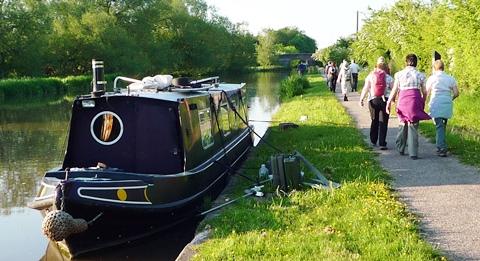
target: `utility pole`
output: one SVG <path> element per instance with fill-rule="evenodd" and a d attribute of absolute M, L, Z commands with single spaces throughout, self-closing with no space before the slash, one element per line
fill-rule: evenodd
<path fill-rule="evenodd" d="M 359 11 L 357 11 L 356 16 L 356 33 L 358 33 L 359 29 Z"/>

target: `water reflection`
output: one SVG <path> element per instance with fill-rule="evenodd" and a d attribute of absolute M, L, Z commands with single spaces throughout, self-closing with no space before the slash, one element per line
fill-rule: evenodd
<path fill-rule="evenodd" d="M 2 196 L 0 200 L 0 251 L 2 255 L 2 260 L 38 260 L 45 251 L 48 241 L 41 232 L 42 217 L 38 211 L 27 208 L 26 204 L 34 197 L 38 189 L 40 181 L 45 171 L 59 164 L 63 158 L 64 150 L 70 115 L 70 103 L 62 98 L 55 100 L 47 100 L 29 103 L 11 102 L 0 104 L 0 170 L 0 192 Z"/>
<path fill-rule="evenodd" d="M 250 124 L 254 125 L 255 131 L 259 136 L 263 136 L 270 124 L 272 114 L 279 108 L 279 99 L 277 93 L 278 88 L 282 80 L 290 75 L 290 72 L 259 72 L 259 73 L 240 75 L 225 75 L 220 77 L 221 80 L 227 82 L 243 82 L 247 83 L 246 88 L 246 94 L 249 99 L 249 114 Z M 254 146 L 258 144 L 260 137 L 255 136 Z"/>
<path fill-rule="evenodd" d="M 193 239 L 195 230 L 200 220 L 197 219 L 169 229 L 161 233 L 157 234 L 135 241 L 123 245 L 96 251 L 75 258 L 76 261 L 90 261 L 94 260 L 113 261 L 131 260 L 154 261 L 164 261 L 175 260 L 184 247 L 186 245 Z M 65 260 L 56 244 L 49 242 L 44 255 L 39 261 L 56 261 Z"/>
<path fill-rule="evenodd" d="M 0 104 L 0 191 L 1 195 L 0 206 L 0 250 L 3 260 L 64 260 L 54 254 L 55 247 L 48 247 L 48 240 L 42 235 L 41 228 L 42 217 L 39 212 L 26 207 L 27 202 L 33 199 L 38 189 L 39 182 L 46 171 L 61 164 L 64 155 L 69 124 L 71 105 L 71 101 L 67 101 L 62 98 L 25 103 L 11 102 Z M 273 73 L 269 72 L 240 75 L 220 75 L 222 81 L 229 82 L 247 82 L 247 95 L 250 107 L 249 114 L 251 122 L 255 127 L 256 132 L 262 135 L 268 127 L 271 116 L 279 107 L 278 98 L 276 92 L 281 80 L 286 77 L 288 73 Z M 170 233 L 166 239 L 160 235 L 142 243 L 129 245 L 112 251 L 106 251 L 81 260 L 139 260 L 174 260 L 185 244 L 192 239 L 195 228 L 190 227 L 188 231 L 182 230 L 185 226 L 176 233 Z M 166 254 L 165 249 L 170 250 Z"/>
<path fill-rule="evenodd" d="M 0 167 L 2 171 L 0 174 L 0 192 L 2 195 L 0 202 L 0 207 L 1 215 L 9 215 L 12 208 L 26 206 L 27 201 L 35 194 L 38 187 L 38 182 L 45 171 L 54 166 L 59 164 L 63 156 L 64 147 L 68 126 L 70 107 L 69 102 L 63 101 L 56 104 L 40 107 L 36 105 L 13 108 L 4 107 L 0 108 Z"/>

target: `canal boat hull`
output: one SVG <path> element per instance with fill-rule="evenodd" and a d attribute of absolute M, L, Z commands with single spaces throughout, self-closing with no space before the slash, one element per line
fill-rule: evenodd
<path fill-rule="evenodd" d="M 162 76 L 158 82 L 149 82 L 122 77 L 115 79 L 115 92 L 110 93 L 94 89 L 91 95 L 80 96 L 74 101 L 68 142 L 63 165 L 45 173 L 38 194 L 29 206 L 41 211 L 45 218 L 42 227 L 46 236 L 57 243 L 70 258 L 98 249 L 121 244 L 156 233 L 193 218 L 206 209 L 210 201 L 217 197 L 246 156 L 253 142 L 252 127 L 247 125 L 247 108 L 243 94 L 244 84 L 223 84 L 218 82 L 218 76 L 197 81 L 187 81 L 188 86 L 175 86 L 170 83 L 172 77 Z M 72 219 L 88 225 L 79 232 L 73 223 L 58 222 L 57 212 Z M 60 230 L 71 229 L 67 226 L 72 226 L 72 232 L 67 231 L 67 236 L 50 236 Z M 129 83 L 126 90 L 120 90 L 116 80 L 123 80 Z M 51 227 L 57 223 L 61 223 L 63 227 Z"/>

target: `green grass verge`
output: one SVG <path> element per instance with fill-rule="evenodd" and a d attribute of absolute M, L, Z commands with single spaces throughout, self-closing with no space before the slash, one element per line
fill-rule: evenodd
<path fill-rule="evenodd" d="M 200 228 L 213 227 L 210 239 L 196 248 L 198 253 L 193 260 L 423 260 L 445 260 L 438 250 L 429 245 L 419 234 L 418 219 L 408 211 L 408 206 L 399 200 L 398 196 L 393 192 L 389 175 L 379 165 L 377 154 L 366 145 L 360 132 L 355 126 L 351 117 L 328 89 L 323 79 L 318 75 L 308 75 L 312 88 L 307 89 L 304 95 L 284 100 L 280 109 L 274 116 L 273 121 L 298 123 L 299 127 L 295 129 L 280 130 L 277 126 L 271 126 L 267 141 L 285 153 L 297 150 L 329 179 L 341 183 L 341 187 L 333 190 L 304 189 L 292 192 L 285 196 L 276 196 L 275 188 L 270 185 L 265 187 L 263 191 L 275 196 L 267 198 L 248 198 L 237 202 L 223 209 L 219 215 L 203 222 Z M 258 175 L 258 167 L 279 152 L 265 143 L 253 149 L 241 172 L 245 175 L 254 178 Z M 236 175 L 237 184 L 231 191 L 231 197 L 243 196 L 243 190 L 252 186 L 250 182 Z M 301 164 L 307 180 L 314 175 Z M 308 116 L 308 121 L 299 122 L 300 116 Z"/>

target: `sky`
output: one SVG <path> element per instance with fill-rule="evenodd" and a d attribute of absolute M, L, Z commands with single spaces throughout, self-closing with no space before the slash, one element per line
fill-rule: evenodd
<path fill-rule="evenodd" d="M 321 49 L 333 45 L 342 37 L 347 37 L 356 32 L 357 24 L 357 10 L 359 13 L 359 28 L 361 28 L 363 16 L 368 13 L 368 6 L 377 11 L 383 7 L 391 7 L 395 4 L 396 0 L 204 0 L 210 6 L 215 6 L 219 15 L 227 17 L 231 22 L 236 23 L 244 22 L 249 24 L 247 28 L 252 34 L 256 35 L 264 29 L 272 29 L 277 30 L 287 27 L 296 27 L 306 35 L 317 41 L 317 47 Z"/>

